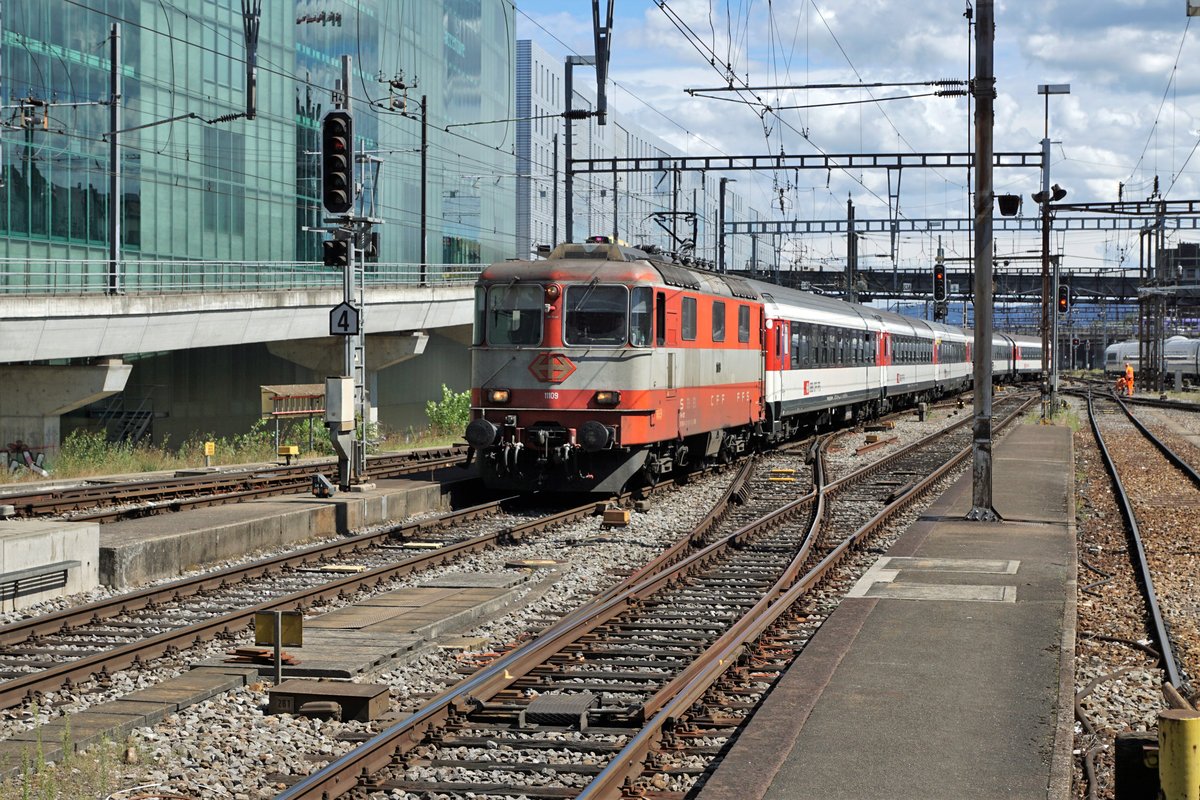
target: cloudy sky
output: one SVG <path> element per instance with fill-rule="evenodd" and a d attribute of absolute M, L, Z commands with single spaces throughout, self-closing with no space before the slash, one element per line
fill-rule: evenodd
<path fill-rule="evenodd" d="M 684 90 L 726 85 L 727 63 L 739 79 L 755 86 L 965 80 L 973 66 L 974 33 L 965 16 L 969 0 L 617 0 L 612 43 L 610 105 L 687 154 L 966 152 L 972 143 L 966 98 L 883 99 L 932 91 L 924 86 L 756 93 L 771 107 L 834 104 L 761 115 L 762 106 L 689 96 Z M 1160 193 L 1173 201 L 1200 197 L 1200 154 L 1192 158 L 1199 140 L 1200 31 L 1190 31 L 1185 0 L 1013 0 L 995 3 L 996 151 L 1038 151 L 1043 134 L 1045 98 L 1037 93 L 1038 83 L 1069 83 L 1070 95 L 1050 97 L 1050 135 L 1054 141 L 1050 173 L 1075 202 L 1114 202 L 1123 183 L 1125 200 L 1149 198 L 1157 175 Z M 846 173 L 813 171 L 739 176 L 739 189 L 749 189 L 752 205 L 781 218 L 835 219 L 844 217 L 847 196 L 853 198 L 859 218 L 887 219 L 888 179 L 885 169 Z M 518 37 L 534 39 L 555 55 L 593 52 L 591 3 L 587 0 L 517 0 Z M 900 215 L 915 219 L 970 216 L 966 170 L 912 169 L 900 176 Z M 1098 231 L 1056 235 L 1054 245 L 1082 268 L 1137 263 L 1137 236 L 1128 232 Z M 1028 195 L 1041 187 L 1038 169 L 996 170 L 995 191 L 1024 195 L 1024 217 L 1038 214 Z M 906 235 L 900 245 L 900 263 L 927 264 L 935 244 L 928 234 Z M 1040 252 L 1038 233 L 997 233 L 996 255 Z M 803 248 L 813 259 L 844 254 L 844 243 L 834 237 L 809 237 Z M 882 233 L 859 250 L 866 255 L 888 255 L 888 236 Z M 952 255 L 970 255 L 966 236 L 945 243 Z M 1196 241 L 1197 232 L 1175 235 Z"/>

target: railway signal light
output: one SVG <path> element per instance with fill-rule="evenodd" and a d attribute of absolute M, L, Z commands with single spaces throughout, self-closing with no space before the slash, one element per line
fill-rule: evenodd
<path fill-rule="evenodd" d="M 1060 285 L 1058 289 L 1057 308 L 1059 313 L 1066 313 L 1070 307 L 1070 288 L 1066 285 Z"/>
<path fill-rule="evenodd" d="M 350 112 L 345 110 L 332 110 L 326 114 L 322 121 L 321 133 L 322 185 L 322 202 L 325 210 L 332 214 L 345 214 L 351 211 L 354 197 L 353 180 L 353 143 L 352 120 Z"/>
<path fill-rule="evenodd" d="M 324 265 L 329 267 L 344 268 L 349 265 L 350 249 L 350 241 L 347 239 L 331 239 L 326 240 L 322 243 L 323 251 L 323 261 Z"/>
<path fill-rule="evenodd" d="M 935 264 L 933 278 L 933 296 L 934 300 L 940 302 L 946 300 L 946 276 L 944 264 L 939 262 Z"/>

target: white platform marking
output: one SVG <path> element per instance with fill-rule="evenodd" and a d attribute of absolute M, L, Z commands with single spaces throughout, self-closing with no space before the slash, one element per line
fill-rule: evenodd
<path fill-rule="evenodd" d="M 1010 585 L 936 584 L 921 582 L 894 582 L 901 571 L 974 573 L 979 574 L 1016 574 L 1019 567 L 1019 560 L 948 559 L 900 557 L 883 557 L 873 564 L 850 591 L 847 597 L 873 597 L 890 599 L 971 601 L 980 602 L 1016 602 L 1016 586 Z"/>

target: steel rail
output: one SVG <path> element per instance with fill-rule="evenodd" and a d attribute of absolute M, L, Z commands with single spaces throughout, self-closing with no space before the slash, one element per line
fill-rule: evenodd
<path fill-rule="evenodd" d="M 119 595 L 114 597 L 0 626 L 0 646 L 13 645 L 31 637 L 52 633 L 95 619 L 105 619 L 142 609 L 164 600 L 174 600 L 199 594 L 245 580 L 316 560 L 355 552 L 380 541 L 415 537 L 423 533 L 478 518 L 498 511 L 503 504 L 514 499 L 510 497 L 447 513 L 434 518 L 402 524 L 382 530 L 317 545 L 254 562 Z"/>
<path fill-rule="evenodd" d="M 326 460 L 297 465 L 264 467 L 205 475 L 51 488 L 29 492 L 0 494 L 0 503 L 13 506 L 17 515 L 30 516 L 58 514 L 116 504 L 141 503 L 145 505 L 124 509 L 104 509 L 88 513 L 71 515 L 73 520 L 103 521 L 130 516 L 245 500 L 252 497 L 304 491 L 310 487 L 312 476 L 335 465 L 334 461 Z M 436 469 L 461 463 L 465 458 L 465 447 L 455 446 L 372 456 L 368 463 L 368 477 L 383 478 Z"/>
<path fill-rule="evenodd" d="M 397 754 L 418 745 L 427 729 L 457 722 L 473 711 L 481 710 L 490 699 L 509 687 L 551 655 L 624 612 L 637 607 L 660 589 L 673 585 L 693 569 L 712 563 L 724 549 L 739 546 L 760 530 L 776 527 L 807 509 L 818 508 L 827 490 L 814 491 L 794 500 L 632 585 L 626 581 L 619 593 L 610 592 L 549 626 L 537 639 L 506 654 L 361 745 L 277 795 L 277 800 L 310 800 L 336 798 L 360 786 L 371 788 L 369 776 L 387 768 Z M 792 580 L 810 553 L 814 540 L 812 531 L 821 515 L 814 513 L 804 541 L 804 558 L 790 564 L 777 586 Z M 641 717 L 661 705 L 662 710 L 652 718 L 659 721 L 670 702 L 665 691 L 659 700 L 652 699 L 638 710 Z M 693 665 L 667 686 L 676 687 L 681 679 L 691 687 Z M 926 444 L 968 423 L 969 419 L 926 438 Z M 723 661 L 727 668 L 741 645 L 727 646 Z M 734 626 L 754 630 L 748 615 Z M 914 491 L 906 493 L 899 502 L 910 502 L 919 495 Z M 759 603 L 769 606 L 776 601 L 769 592 Z M 819 568 L 822 575 L 832 564 L 828 555 Z M 873 464 L 854 474 L 868 475 L 876 471 Z M 960 461 L 970 454 L 969 446 L 955 457 Z M 1010 418 L 1014 417 L 1034 400 L 1030 397 Z M 599 775 L 618 769 L 611 763 Z M 633 741 L 644 742 L 642 733 Z M 717 641 L 726 642 L 728 634 Z"/>
<path fill-rule="evenodd" d="M 1158 601 L 1144 546 L 1131 501 L 1117 471 L 1115 462 L 1109 452 L 1099 428 L 1091 394 L 1089 392 L 1087 404 L 1091 427 L 1107 470 L 1113 483 L 1118 504 L 1131 536 L 1136 554 L 1136 567 L 1141 580 L 1142 590 L 1150 613 L 1153 630 L 1161 655 L 1161 661 L 1169 683 L 1178 689 L 1183 690 L 1182 680 Z"/>
<path fill-rule="evenodd" d="M 642 766 L 651 752 L 659 743 L 665 729 L 688 715 L 717 681 L 741 659 L 749 644 L 761 636 L 802 598 L 818 586 L 853 546 L 932 489 L 972 454 L 972 446 L 968 445 L 842 541 L 802 577 L 796 578 L 795 571 L 807 560 L 808 550 L 817 540 L 826 499 L 850 483 L 847 478 L 867 479 L 876 471 L 875 465 L 869 465 L 834 483 L 819 487 L 817 503 L 822 512 L 815 516 L 802 548 L 787 571 L 753 608 L 702 655 L 694 661 L 644 705 L 648 719 L 645 725 L 577 796 L 575 800 L 595 800 L 627 797 L 631 782 L 644 771 Z M 1019 416 L 1036 399 L 1031 397 L 998 424 L 996 430 L 1001 430 Z M 920 440 L 927 445 L 954 428 L 946 428 L 940 434 Z"/>
<path fill-rule="evenodd" d="M 359 574 L 342 578 L 244 609 L 34 673 L 0 683 L 0 708 L 10 708 L 39 693 L 137 664 L 250 624 L 257 611 L 295 608 L 381 583 L 466 554 L 501 544 L 515 543 L 538 531 L 596 514 L 597 502 L 591 502 L 540 517 Z M 354 552 L 383 539 L 411 537 L 427 531 L 444 528 L 494 512 L 510 497 L 442 515 L 260 561 L 144 590 L 0 627 L 0 645 L 18 644 L 38 635 L 54 633 L 85 621 L 107 619 L 132 610 L 146 608 L 161 600 L 177 600 L 324 557 Z M 666 481 L 646 489 L 651 493 L 672 484 Z M 620 502 L 629 499 L 629 493 L 617 497 Z"/>
<path fill-rule="evenodd" d="M 143 662 L 248 626 L 258 611 L 301 609 L 306 605 L 378 585 L 387 581 L 528 533 L 528 526 L 523 524 L 467 539 L 378 568 L 296 592 L 238 611 L 200 622 L 0 683 L 0 708 L 11 708 L 40 693 Z M 249 579 L 272 572 L 315 555 L 353 551 L 372 541 L 396 536 L 394 532 L 366 534 L 343 543 L 321 546 L 207 576 L 182 581 L 7 626 L 0 629 L 4 644 L 18 643 L 41 633 L 56 632 L 84 619 L 105 619 L 126 611 L 146 607 L 161 599 L 174 600 L 230 584 L 229 578 Z M 458 522 L 493 511 L 500 501 L 451 514 Z M 592 513 L 594 504 L 576 508 L 576 512 Z M 412 525 L 432 527 L 433 519 Z"/>
<path fill-rule="evenodd" d="M 1200 489 L 1200 474 L 1195 469 L 1149 429 L 1143 422 L 1136 417 L 1121 398 L 1117 396 L 1116 401 L 1136 428 L 1166 457 L 1168 461 L 1186 475 L 1196 487 Z"/>
<path fill-rule="evenodd" d="M 533 641 L 508 653 L 433 699 L 422 708 L 377 734 L 365 743 L 277 795 L 277 800 L 314 800 L 339 797 L 355 788 L 364 776 L 380 772 L 392 762 L 393 753 L 416 746 L 430 727 L 444 725 L 482 707 L 489 700 L 554 653 L 624 612 L 638 606 L 648 597 L 677 580 L 692 569 L 710 563 L 724 549 L 743 541 L 768 523 L 766 517 L 751 523 L 635 584 L 623 582 L 624 590 L 575 610 L 546 629 Z M 812 492 L 785 505 L 768 516 L 772 520 L 786 520 L 814 501 L 816 493 Z"/>

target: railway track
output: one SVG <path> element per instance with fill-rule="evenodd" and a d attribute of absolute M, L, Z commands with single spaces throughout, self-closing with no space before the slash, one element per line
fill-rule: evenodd
<path fill-rule="evenodd" d="M 401 792 L 422 796 L 479 796 L 543 798 L 603 798 L 658 792 L 680 797 L 702 776 L 724 742 L 811 635 L 817 588 L 823 586 L 841 562 L 904 508 L 917 501 L 970 454 L 970 419 L 966 419 L 826 487 L 820 459 L 811 472 L 817 487 L 807 492 L 798 480 L 788 496 L 757 496 L 751 487 L 783 466 L 745 467 L 723 501 L 679 546 L 594 602 L 547 628 L 534 641 L 507 654 L 347 755 L 281 793 L 280 799 L 334 798 L 350 792 Z M 1006 397 L 996 407 L 1009 406 L 1009 421 L 1033 401 Z"/>
<path fill-rule="evenodd" d="M 336 461 L 324 461 L 290 466 L 279 466 L 161 479 L 121 482 L 85 482 L 79 485 L 0 494 L 0 505 L 11 505 L 18 517 L 67 516 L 73 521 L 96 521 L 103 522 L 244 501 L 263 497 L 309 492 L 313 475 L 336 469 Z M 465 463 L 465 445 L 372 456 L 368 459 L 367 476 L 371 481 L 416 474 Z"/>
<path fill-rule="evenodd" d="M 109 674 L 215 638 L 230 637 L 251 626 L 256 611 L 303 610 L 316 604 L 364 591 L 384 590 L 389 581 L 473 552 L 518 540 L 539 530 L 595 513 L 595 502 L 518 522 L 502 513 L 502 501 L 495 501 L 386 530 L 339 540 L 273 558 L 151 588 L 0 627 L 0 710 L 20 705 L 67 686 L 79 694 L 81 682 L 101 688 Z M 363 570 L 347 576 L 327 568 L 348 562 Z M 419 553 L 405 547 L 406 543 L 421 545 Z"/>
<path fill-rule="evenodd" d="M 1168 704 L 1189 708 L 1181 698 L 1190 696 L 1200 664 L 1200 626 L 1192 581 L 1200 562 L 1196 557 L 1192 536 L 1195 515 L 1200 506 L 1200 474 L 1133 415 L 1124 402 L 1111 398 L 1089 398 L 1088 405 L 1093 433 L 1114 486 L 1114 493 L 1130 534 L 1130 550 L 1146 600 L 1157 650 L 1170 688 L 1166 692 Z"/>

